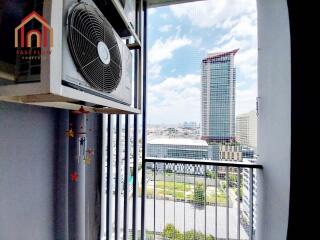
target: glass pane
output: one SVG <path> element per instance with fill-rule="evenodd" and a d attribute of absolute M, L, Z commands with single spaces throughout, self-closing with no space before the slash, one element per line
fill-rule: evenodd
<path fill-rule="evenodd" d="M 165 160 L 174 159 L 227 161 L 246 162 L 256 162 L 256 144 L 257 120 L 256 112 L 257 80 L 257 13 L 255 0 L 234 1 L 230 0 L 209 0 L 155 8 L 148 11 L 148 77 L 147 114 L 147 157 L 158 158 Z M 245 182 L 251 182 L 250 177 L 244 175 L 245 169 L 233 167 L 180 163 L 158 163 L 157 167 L 148 169 L 146 173 L 157 180 L 147 182 L 147 199 L 154 205 L 147 205 L 146 214 L 147 219 L 146 232 L 155 232 L 155 238 L 178 239 L 182 238 L 211 239 L 248 239 L 250 235 L 250 191 L 244 189 Z M 254 182 L 253 191 L 253 203 L 255 203 L 255 186 Z M 157 221 L 153 227 L 154 217 Z M 156 211 L 152 211 L 155 203 Z M 248 204 L 243 200 L 248 198 Z M 245 221 L 246 213 L 249 218 Z M 253 217 L 255 208 L 253 204 Z"/>

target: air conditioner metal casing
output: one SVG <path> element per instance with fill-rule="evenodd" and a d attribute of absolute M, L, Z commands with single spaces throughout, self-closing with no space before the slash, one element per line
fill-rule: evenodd
<path fill-rule="evenodd" d="M 116 26 L 116 30 L 121 37 L 127 37 L 131 35 L 131 34 L 126 25 L 130 25 L 132 29 L 136 29 L 136 0 L 93 0 L 100 9 L 101 11 L 106 17 L 113 26 Z M 126 22 L 124 22 L 123 18 L 119 16 L 121 14 L 126 18 Z M 117 14 L 117 11 L 120 11 L 120 14 Z"/>
<path fill-rule="evenodd" d="M 68 44 L 67 39 L 68 34 L 67 27 L 63 27 L 62 54 L 63 63 L 62 68 L 62 78 L 63 84 L 71 86 L 80 90 L 81 91 L 85 91 L 122 103 L 129 105 L 131 104 L 132 93 L 131 89 L 132 57 L 130 50 L 126 46 L 122 39 L 121 39 L 113 28 L 113 32 L 116 38 L 119 48 L 121 56 L 122 64 L 122 74 L 120 82 L 117 88 L 110 93 L 104 93 L 100 91 L 93 89 L 88 83 L 78 70 L 71 55 Z M 64 11 L 68 14 L 64 14 L 63 22 L 65 22 L 68 26 L 68 16 L 75 4 L 74 1 L 64 1 Z M 84 0 L 81 2 L 89 4 L 96 6 L 92 1 L 88 0 Z M 103 15 L 98 8 L 99 14 Z"/>
<path fill-rule="evenodd" d="M 53 47 L 51 50 L 51 54 L 41 59 L 41 64 L 40 81 L 20 84 L 0 85 L 0 100 L 17 102 L 71 109 L 75 108 L 74 104 L 103 107 L 118 109 L 122 111 L 130 111 L 130 107 L 132 95 L 131 86 L 131 80 L 132 74 L 131 63 L 132 59 L 130 51 L 126 46 L 122 39 L 115 33 L 118 44 L 120 48 L 122 63 L 122 75 L 121 80 L 117 88 L 113 91 L 109 93 L 98 91 L 92 88 L 78 71 L 70 53 L 67 41 L 67 17 L 71 7 L 78 2 L 73 0 L 57 1 L 44 0 L 45 4 L 42 15 L 53 29 Z M 95 4 L 89 0 L 84 0 L 89 4 Z"/>

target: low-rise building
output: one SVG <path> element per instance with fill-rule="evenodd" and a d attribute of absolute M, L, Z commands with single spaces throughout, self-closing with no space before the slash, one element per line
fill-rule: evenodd
<path fill-rule="evenodd" d="M 154 139 L 150 140 L 147 144 L 147 157 L 166 158 L 175 158 L 196 159 L 208 159 L 208 146 L 207 142 L 203 140 L 187 139 L 165 138 Z"/>

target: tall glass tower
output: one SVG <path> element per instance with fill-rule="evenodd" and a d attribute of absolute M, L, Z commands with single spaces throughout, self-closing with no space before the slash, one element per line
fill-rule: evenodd
<path fill-rule="evenodd" d="M 201 133 L 202 139 L 207 141 L 209 143 L 216 143 L 235 142 L 235 76 L 234 57 L 239 49 L 232 50 L 234 51 L 209 54 L 206 58 L 202 60 L 201 69 L 202 69 L 201 100 L 202 104 L 201 108 L 202 118 Z"/>

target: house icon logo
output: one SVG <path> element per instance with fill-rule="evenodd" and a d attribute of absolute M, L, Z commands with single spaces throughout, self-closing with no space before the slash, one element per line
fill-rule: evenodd
<path fill-rule="evenodd" d="M 50 46 L 51 49 L 53 46 L 53 29 L 49 26 L 47 22 L 44 18 L 34 11 L 33 11 L 22 20 L 20 25 L 18 25 L 15 29 L 15 47 L 18 48 L 18 47 L 25 48 L 25 47 L 29 48 L 33 47 L 40 48 L 41 46 L 46 47 Z M 30 21 L 34 19 L 41 23 L 42 27 L 42 31 L 41 32 L 36 29 L 32 29 L 25 33 L 25 27 Z M 32 39 L 34 35 L 36 39 L 36 46 L 32 46 Z M 49 33 L 49 38 L 48 36 Z M 20 39 L 19 37 L 20 34 Z"/>

